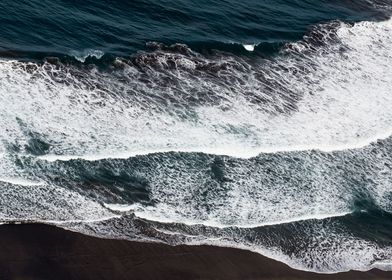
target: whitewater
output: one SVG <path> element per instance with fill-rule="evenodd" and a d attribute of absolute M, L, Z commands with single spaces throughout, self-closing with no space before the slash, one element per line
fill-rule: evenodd
<path fill-rule="evenodd" d="M 179 151 L 213 153 L 248 158 L 263 152 L 287 151 L 317 149 L 327 151 L 360 148 L 379 139 L 386 139 L 391 133 L 390 97 L 391 85 L 390 65 L 391 59 L 391 20 L 375 23 L 369 22 L 357 23 L 352 27 L 340 23 L 334 39 L 328 38 L 335 32 L 334 27 L 320 26 L 315 32 L 324 37 L 325 45 L 315 49 L 305 40 L 290 45 L 282 52 L 288 52 L 273 60 L 255 66 L 229 57 L 218 57 L 216 61 L 194 55 L 155 53 L 158 65 L 163 70 L 152 79 L 153 85 L 143 84 L 135 67 L 126 64 L 117 74 L 124 76 L 129 84 L 118 84 L 116 80 L 94 69 L 86 73 L 74 73 L 69 69 L 59 66 L 2 60 L 0 64 L 1 86 L 1 116 L 2 154 L 6 149 L 5 145 L 17 145 L 22 147 L 36 135 L 50 146 L 41 157 L 48 160 L 77 158 L 98 159 L 109 157 L 127 158 L 131 156 L 156 152 Z M 194 67 L 201 63 L 228 64 L 230 71 L 222 70 L 216 74 L 222 78 L 237 80 L 230 86 L 214 79 L 200 80 Z M 166 88 L 172 102 L 165 105 L 158 93 L 162 90 L 161 79 L 174 76 L 178 79 L 180 95 L 174 89 Z M 214 96 L 190 108 L 185 103 L 193 88 L 214 92 Z M 173 55 L 176 65 L 172 70 L 165 64 Z M 137 96 L 130 94 L 136 88 L 141 88 L 143 94 Z M 270 89 L 277 91 L 277 95 L 268 94 Z"/>

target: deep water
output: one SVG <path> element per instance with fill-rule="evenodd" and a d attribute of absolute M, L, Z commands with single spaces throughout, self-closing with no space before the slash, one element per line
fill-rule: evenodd
<path fill-rule="evenodd" d="M 16 1 L 5 0 L 0 2 L 0 50 L 7 56 L 31 59 L 53 55 L 62 57 L 74 53 L 82 54 L 87 50 L 99 50 L 108 55 L 119 56 L 129 56 L 140 50 L 145 50 L 147 42 L 158 42 L 166 44 L 183 43 L 200 52 L 208 52 L 214 49 L 245 53 L 242 44 L 260 44 L 260 52 L 272 52 L 283 43 L 297 41 L 317 24 L 338 20 L 353 22 L 364 20 L 385 18 L 387 13 L 381 8 L 375 8 L 372 3 L 364 0 L 350 1 L 320 1 L 290 1 L 284 0 L 264 1 L 200 1 L 194 2 L 185 0 L 163 1 L 158 0 L 140 1 L 101 0 L 97 1 L 44 0 Z"/>

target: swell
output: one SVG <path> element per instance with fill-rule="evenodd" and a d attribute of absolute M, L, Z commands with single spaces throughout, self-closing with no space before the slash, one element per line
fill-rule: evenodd
<path fill-rule="evenodd" d="M 230 53 L 241 56 L 269 58 L 277 54 L 288 41 L 276 42 L 253 42 L 249 44 L 244 43 L 213 41 L 192 43 L 186 42 L 182 43 L 174 42 L 176 43 L 166 45 L 160 41 L 160 43 L 153 41 L 148 41 L 141 46 L 139 50 L 129 52 L 120 56 L 110 52 L 105 52 L 100 48 L 86 48 L 78 50 L 72 49 L 66 53 L 54 52 L 21 51 L 19 50 L 2 50 L 0 47 L 0 57 L 8 59 L 15 59 L 21 61 L 30 61 L 40 63 L 47 61 L 54 63 L 60 63 L 66 65 L 70 65 L 82 67 L 87 64 L 92 64 L 101 69 L 107 69 L 114 66 L 117 59 L 131 59 L 137 57 L 138 53 L 159 50 L 159 49 L 168 51 L 179 50 L 181 45 L 185 45 L 195 51 L 200 52 L 206 55 L 212 55 L 218 51 Z M 247 49 L 250 45 L 251 49 Z"/>
<path fill-rule="evenodd" d="M 244 53 L 243 44 L 259 44 L 266 47 L 266 53 L 274 50 L 273 46 L 298 40 L 314 25 L 334 20 L 339 20 L 352 23 L 365 20 L 384 19 L 388 14 L 386 7 L 390 7 L 390 1 L 297 1 L 277 0 L 273 4 L 268 1 L 248 1 L 246 5 L 239 1 L 202 1 L 196 5 L 185 1 L 164 1 L 159 0 L 149 1 L 140 0 L 131 2 L 117 1 L 108 7 L 105 1 L 85 1 L 79 3 L 59 0 L 51 1 L 24 1 L 17 4 L 13 1 L 5 0 L 0 5 L 2 29 L 0 33 L 1 42 L 0 47 L 4 55 L 19 58 L 39 59 L 54 55 L 69 61 L 65 56 L 70 55 L 73 51 L 82 52 L 89 49 L 98 50 L 114 57 L 126 57 L 140 50 L 146 50 L 144 42 L 157 41 L 170 45 L 177 42 L 185 43 L 197 52 L 208 52 L 214 49 L 225 51 Z M 277 18 L 281 19 L 278 23 Z"/>

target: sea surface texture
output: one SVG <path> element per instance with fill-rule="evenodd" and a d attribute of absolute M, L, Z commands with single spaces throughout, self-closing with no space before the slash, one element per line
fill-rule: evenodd
<path fill-rule="evenodd" d="M 325 273 L 376 268 L 392 271 L 392 19 L 392 1 L 384 0 L 220 0 L 137 0 L 131 1 L 111 0 L 0 0 L 0 223 L 41 222 L 100 237 L 163 242 L 170 244 L 207 244 L 248 249 L 284 262 L 294 268 Z"/>

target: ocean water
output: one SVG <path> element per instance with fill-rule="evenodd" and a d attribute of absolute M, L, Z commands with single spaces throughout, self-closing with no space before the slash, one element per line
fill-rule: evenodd
<path fill-rule="evenodd" d="M 284 262 L 294 268 L 325 273 L 376 268 L 392 271 L 392 47 L 392 2 L 387 0 L 311 0 L 191 1 L 187 0 L 167 1 L 44 0 L 16 1 L 2 0 L 0 8 L 0 223 L 42 222 L 100 237 L 182 244 L 206 244 L 248 249 Z"/>

